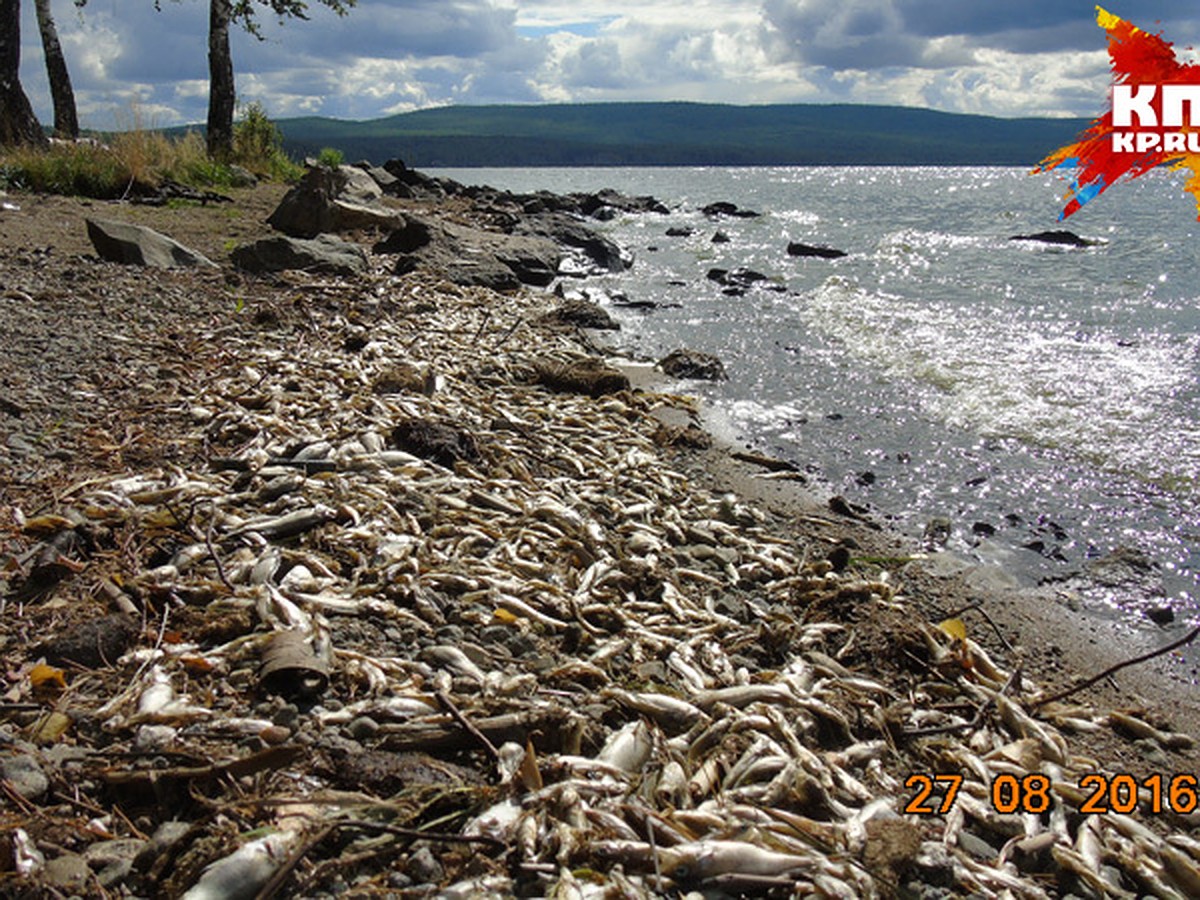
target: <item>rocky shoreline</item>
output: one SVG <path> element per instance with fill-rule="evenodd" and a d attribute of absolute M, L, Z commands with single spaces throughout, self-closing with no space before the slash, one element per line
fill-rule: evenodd
<path fill-rule="evenodd" d="M 648 198 L 520 196 L 458 188 L 393 165 L 371 183 L 311 176 L 308 213 L 364 262 L 356 274 L 243 268 L 141 269 L 95 259 L 87 245 L 84 218 L 114 218 L 154 227 L 216 261 L 266 240 L 283 191 L 262 188 L 218 209 L 96 209 L 58 198 L 19 197 L 3 220 L 3 457 L 2 644 L 7 662 L 0 739 L 6 806 L 0 888 L 13 896 L 603 896 L 835 894 L 839 896 L 1194 896 L 1200 858 L 1195 811 L 1155 810 L 1147 787 L 1132 811 L 1084 814 L 1083 778 L 1195 774 L 1194 721 L 1135 708 L 1127 689 L 1040 702 L 1088 671 L 1054 671 L 1049 648 L 1015 646 L 968 609 L 979 592 L 864 518 L 793 489 L 786 475 L 712 447 L 693 404 L 604 361 L 554 294 L 520 287 L 623 259 L 581 232 L 579 216 Z M 1005 811 L 994 787 L 1044 777 L 1050 809 Z M 937 774 L 963 778 L 957 798 L 918 793 Z"/>

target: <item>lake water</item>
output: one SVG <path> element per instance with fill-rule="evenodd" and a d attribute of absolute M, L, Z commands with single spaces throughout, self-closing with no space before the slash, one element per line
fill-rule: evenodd
<path fill-rule="evenodd" d="M 731 379 L 717 385 L 688 385 L 712 403 L 740 440 L 798 463 L 851 501 L 868 504 L 903 530 L 919 535 L 935 516 L 952 521 L 951 550 L 1003 565 L 1028 583 L 1064 576 L 1117 547 L 1139 548 L 1162 565 L 1162 585 L 1182 621 L 1196 616 L 1200 565 L 1200 288 L 1196 209 L 1180 175 L 1164 170 L 1110 190 L 1063 224 L 1057 222 L 1065 181 L 1015 168 L 759 168 L 466 169 L 434 171 L 462 182 L 516 190 L 589 191 L 609 186 L 630 194 L 653 194 L 673 209 L 671 215 L 624 215 L 599 227 L 637 256 L 631 271 L 587 283 L 664 305 L 650 312 L 611 310 L 622 324 L 620 344 L 653 359 L 683 345 L 721 356 Z M 735 298 L 705 276 L 713 267 L 755 269 L 785 291 L 756 287 Z M 1065 227 L 1104 243 L 1084 250 L 1009 240 L 1009 236 Z M 850 254 L 835 260 L 787 256 L 788 241 L 830 245 Z M 717 200 L 761 212 L 758 218 L 709 220 L 698 209 Z M 1132 618 L 1144 600 L 1117 590 L 1099 599 Z M 666 237 L 672 226 L 696 230 L 690 237 Z M 727 244 L 710 241 L 717 229 L 730 236 Z"/>

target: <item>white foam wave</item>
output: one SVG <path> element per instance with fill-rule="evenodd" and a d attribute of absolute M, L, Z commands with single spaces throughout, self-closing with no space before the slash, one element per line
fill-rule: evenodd
<path fill-rule="evenodd" d="M 800 302 L 800 315 L 812 326 L 841 343 L 850 355 L 879 368 L 890 381 L 911 383 L 921 394 L 923 409 L 946 423 L 992 437 L 1013 437 L 1037 446 L 1060 449 L 1104 467 L 1151 479 L 1194 472 L 1200 461 L 1200 429 L 1174 412 L 1174 397 L 1190 385 L 1196 341 L 1173 342 L 1152 336 L 1136 345 L 1099 334 L 1088 336 L 1071 331 L 1068 323 L 1020 319 L 982 303 L 972 307 L 906 299 L 900 296 L 864 290 L 848 279 L 834 276 Z M 1170 453 L 1166 453 L 1158 435 L 1170 435 Z"/>

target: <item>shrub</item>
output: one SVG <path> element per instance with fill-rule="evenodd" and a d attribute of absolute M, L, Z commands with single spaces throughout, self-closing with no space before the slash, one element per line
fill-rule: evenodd
<path fill-rule="evenodd" d="M 234 162 L 258 175 L 286 181 L 296 181 L 303 173 L 303 169 L 288 158 L 282 147 L 282 135 L 278 127 L 268 116 L 264 107 L 257 101 L 243 107 L 241 119 L 234 125 Z"/>
<path fill-rule="evenodd" d="M 320 150 L 317 157 L 317 164 L 329 168 L 336 168 L 343 164 L 344 160 L 344 154 L 340 150 L 333 148 L 327 147 Z"/>

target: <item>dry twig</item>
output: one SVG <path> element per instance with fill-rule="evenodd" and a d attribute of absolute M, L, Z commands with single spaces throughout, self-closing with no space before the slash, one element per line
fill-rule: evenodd
<path fill-rule="evenodd" d="M 1098 674 L 1060 692 L 1034 702 L 1032 708 L 1037 709 L 1047 704 L 1061 700 L 1073 695 L 1085 689 L 1124 668 L 1147 661 L 1193 642 L 1200 634 L 1199 625 L 1182 638 L 1163 647 L 1132 659 L 1127 660 L 1111 666 Z"/>

